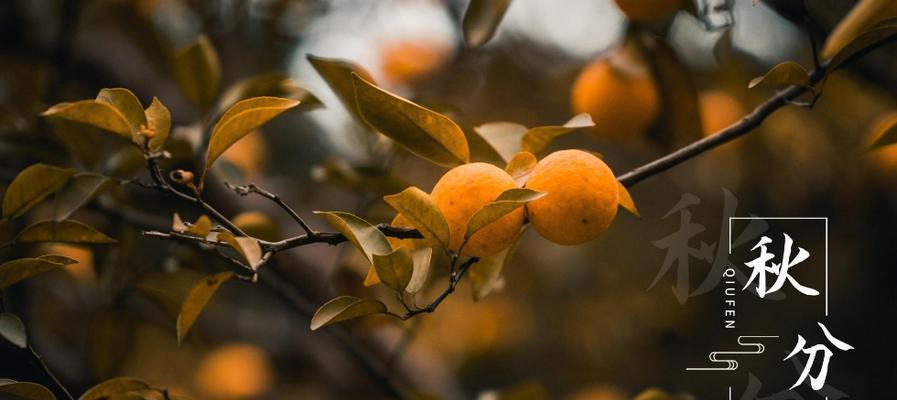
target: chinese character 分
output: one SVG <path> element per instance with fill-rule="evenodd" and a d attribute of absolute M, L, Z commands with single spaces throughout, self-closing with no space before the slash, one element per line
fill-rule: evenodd
<path fill-rule="evenodd" d="M 760 255 L 751 261 L 744 264 L 753 270 L 751 275 L 743 290 L 745 290 L 757 279 L 757 293 L 762 298 L 768 294 L 779 291 L 784 285 L 786 281 L 790 282 L 794 288 L 804 295 L 815 296 L 820 294 L 817 290 L 801 285 L 794 277 L 789 274 L 789 270 L 793 267 L 809 258 L 810 253 L 803 248 L 798 247 L 798 252 L 792 259 L 791 255 L 793 244 L 793 240 L 788 234 L 784 234 L 784 244 L 781 263 L 769 263 L 776 256 L 768 251 L 767 245 L 773 241 L 768 236 L 763 236 L 751 250 L 753 251 L 759 249 Z M 778 276 L 772 285 L 767 288 L 767 272 Z"/>
<path fill-rule="evenodd" d="M 809 375 L 814 366 L 817 355 L 821 352 L 823 355 L 822 363 L 816 376 L 810 376 L 810 381 L 812 389 L 818 391 L 824 387 L 828 372 L 829 364 L 834 353 L 824 344 L 817 344 L 808 348 L 806 346 L 806 340 L 800 335 L 798 335 L 798 340 L 794 348 L 791 352 L 783 361 L 792 357 L 800 351 L 809 356 L 802 373 L 797 381 L 790 389 L 793 389 L 803 383 Z M 838 349 L 845 351 L 854 349 L 852 346 L 834 337 L 822 323 L 818 323 L 828 341 Z"/>

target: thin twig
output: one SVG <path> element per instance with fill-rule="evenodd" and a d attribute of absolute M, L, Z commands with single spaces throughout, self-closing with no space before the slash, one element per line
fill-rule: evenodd
<path fill-rule="evenodd" d="M 282 200 L 279 195 L 263 189 L 254 184 L 250 184 L 241 186 L 234 185 L 229 183 L 225 183 L 226 186 L 241 196 L 245 196 L 253 192 L 274 202 L 285 211 L 300 225 L 307 235 L 312 236 L 316 233 L 304 220 L 299 214 Z"/>
<path fill-rule="evenodd" d="M 433 313 L 441 303 L 450 295 L 455 291 L 456 287 L 467 270 L 480 259 L 476 257 L 472 257 L 463 263 L 457 270 L 452 272 L 449 278 L 449 285 L 441 294 L 425 307 L 413 309 L 407 312 L 402 317 L 402 319 L 406 320 L 423 313 Z"/>
<path fill-rule="evenodd" d="M 74 398 L 67 389 L 56 376 L 49 367 L 43 359 L 42 355 L 41 355 L 29 344 L 27 347 L 30 352 L 35 360 L 39 363 L 45 373 L 54 383 L 66 396 L 69 400 L 74 400 Z"/>
<path fill-rule="evenodd" d="M 770 115 L 775 111 L 784 106 L 808 90 L 813 85 L 820 81 L 825 76 L 825 68 L 813 69 L 810 78 L 810 85 L 806 86 L 795 85 L 778 92 L 772 97 L 758 106 L 741 120 L 717 132 L 671 153 L 616 177 L 626 188 L 631 187 L 645 179 L 665 171 L 711 149 L 750 132 L 757 127 Z"/>

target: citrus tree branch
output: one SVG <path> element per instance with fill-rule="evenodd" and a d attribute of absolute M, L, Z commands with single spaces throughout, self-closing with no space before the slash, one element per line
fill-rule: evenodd
<path fill-rule="evenodd" d="M 792 85 L 778 92 L 773 96 L 762 103 L 738 122 L 662 157 L 634 169 L 617 177 L 620 182 L 626 187 L 631 187 L 645 179 L 663 172 L 707 151 L 750 132 L 761 125 L 763 121 L 777 110 L 791 103 L 798 97 L 808 91 L 825 77 L 825 67 L 821 66 L 810 73 L 810 85 Z"/>

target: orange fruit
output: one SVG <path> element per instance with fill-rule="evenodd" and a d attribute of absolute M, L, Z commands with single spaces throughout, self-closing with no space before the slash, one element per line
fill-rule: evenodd
<path fill-rule="evenodd" d="M 729 94 L 720 90 L 710 90 L 699 93 L 699 105 L 702 127 L 704 136 L 708 136 L 719 131 L 740 120 L 745 116 L 746 110 L 739 101 Z"/>
<path fill-rule="evenodd" d="M 441 177 L 432 190 L 431 197 L 444 216 L 450 229 L 450 249 L 457 253 L 461 250 L 461 254 L 473 257 L 483 257 L 497 253 L 510 245 L 522 226 L 524 218 L 524 212 L 522 207 L 489 224 L 470 237 L 464 248 L 460 249 L 466 232 L 468 222 L 472 215 L 483 206 L 493 201 L 504 191 L 517 187 L 515 180 L 505 171 L 493 165 L 485 163 L 471 163 L 454 168 Z"/>
<path fill-rule="evenodd" d="M 546 239 L 562 245 L 572 245 L 581 244 L 593 239 L 608 229 L 616 214 L 619 200 L 619 186 L 611 169 L 599 158 L 589 153 L 578 150 L 562 150 L 551 154 L 539 161 L 527 180 L 525 187 L 547 194 L 543 197 L 525 205 L 529 219 L 537 232 Z"/>
<path fill-rule="evenodd" d="M 596 125 L 594 131 L 603 136 L 614 138 L 626 138 L 642 134 L 657 117 L 660 106 L 660 96 L 649 70 L 640 59 L 629 52 L 621 50 L 606 58 L 597 59 L 586 66 L 580 73 L 572 87 L 571 102 L 573 110 L 577 113 L 590 113 Z"/>
<path fill-rule="evenodd" d="M 663 19 L 672 15 L 683 6 L 683 0 L 614 0 L 618 7 L 628 19 L 639 22 L 649 22 Z"/>
<path fill-rule="evenodd" d="M 417 41 L 405 40 L 391 43 L 384 47 L 381 54 L 381 66 L 384 76 L 388 81 L 410 83 L 425 77 L 439 69 L 449 56 L 450 52 L 446 45 L 430 41 Z"/>

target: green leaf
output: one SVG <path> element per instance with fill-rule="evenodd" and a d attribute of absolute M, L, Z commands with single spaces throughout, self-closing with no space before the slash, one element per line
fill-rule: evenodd
<path fill-rule="evenodd" d="M 207 152 L 203 176 L 214 161 L 230 147 L 239 140 L 283 112 L 298 105 L 300 101 L 273 97 L 258 97 L 240 101 L 225 112 L 215 126 L 211 135 Z"/>
<path fill-rule="evenodd" d="M 469 4 L 463 17 L 462 26 L 462 30 L 465 43 L 469 48 L 478 48 L 490 40 L 494 35 L 500 22 L 503 18 L 508 7 L 510 6 L 511 0 L 472 0 Z"/>
<path fill-rule="evenodd" d="M 100 383 L 86 391 L 78 400 L 106 400 L 111 398 L 112 396 L 132 391 L 142 390 L 151 388 L 148 384 L 138 379 L 129 377 L 116 377 Z"/>
<path fill-rule="evenodd" d="M 31 165 L 19 173 L 9 185 L 4 195 L 2 208 L 4 218 L 14 218 L 22 215 L 49 195 L 62 187 L 70 177 L 76 173 L 75 169 L 57 167 L 39 163 Z"/>
<path fill-rule="evenodd" d="M 806 87 L 810 87 L 810 82 L 808 72 L 798 63 L 791 61 L 786 61 L 775 66 L 763 76 L 755 78 L 749 83 L 748 87 L 753 88 L 760 85 L 771 86 L 786 86 L 797 85 Z"/>
<path fill-rule="evenodd" d="M 545 193 L 523 188 L 515 188 L 507 190 L 500 194 L 496 200 L 483 206 L 474 213 L 468 222 L 465 239 L 469 238 L 479 230 L 494 222 L 529 202 L 543 197 Z"/>
<path fill-rule="evenodd" d="M 427 109 L 375 86 L 357 75 L 352 74 L 359 113 L 370 126 L 392 139 L 411 152 L 444 167 L 452 167 L 469 162 L 469 148 L 463 132 L 457 124 L 446 116 Z"/>
<path fill-rule="evenodd" d="M 636 216 L 640 218 L 640 214 L 631 195 L 626 187 L 622 183 L 618 182 L 619 192 L 619 205 Z"/>
<path fill-rule="evenodd" d="M 2 398 L 7 398 L 8 395 L 13 399 L 36 400 L 54 400 L 56 399 L 52 392 L 47 388 L 37 383 L 25 382 L 14 382 L 0 385 L 0 393 Z"/>
<path fill-rule="evenodd" d="M 147 122 L 147 127 L 155 131 L 155 136 L 149 140 L 149 148 L 153 151 L 157 151 L 161 149 L 167 140 L 170 133 L 171 125 L 171 116 L 170 112 L 158 98 L 153 97 L 152 103 L 144 111 Z"/>
<path fill-rule="evenodd" d="M 412 186 L 397 194 L 384 196 L 383 200 L 405 217 L 430 243 L 438 243 L 447 249 L 450 242 L 450 229 L 442 213 L 429 195 L 416 187 Z"/>
<path fill-rule="evenodd" d="M 359 113 L 355 95 L 355 91 L 352 77 L 353 73 L 367 81 L 373 83 L 375 82 L 369 72 L 359 65 L 347 60 L 334 59 L 319 57 L 309 54 L 306 57 L 315 69 L 337 96 L 350 114 L 363 124 L 364 120 Z"/>
<path fill-rule="evenodd" d="M 875 130 L 870 137 L 873 139 L 870 142 L 866 147 L 865 151 L 867 152 L 886 146 L 897 143 L 897 112 L 888 116 L 880 123 L 875 126 Z"/>
<path fill-rule="evenodd" d="M 172 61 L 173 74 L 186 97 L 196 105 L 204 109 L 211 105 L 217 95 L 221 76 L 221 68 L 218 56 L 214 48 L 206 36 L 201 36 L 194 42 L 177 51 L 173 56 Z"/>
<path fill-rule="evenodd" d="M 478 262 L 471 266 L 468 272 L 468 278 L 471 283 L 472 296 L 474 301 L 478 301 L 486 296 L 490 293 L 497 287 L 500 280 L 502 271 L 510 262 L 524 232 L 526 228 L 522 228 L 509 247 L 495 254 L 485 257 L 480 258 Z"/>
<path fill-rule="evenodd" d="M 120 112 L 128 122 L 131 128 L 132 135 L 138 131 L 141 126 L 147 126 L 147 119 L 142 105 L 139 100 L 130 90 L 123 88 L 105 88 L 100 91 L 95 100 L 96 102 L 108 104 Z"/>
<path fill-rule="evenodd" d="M 392 249 L 384 234 L 380 230 L 363 219 L 350 213 L 342 212 L 327 212 L 315 211 L 314 213 L 322 217 L 342 234 L 373 264 L 373 254 L 387 254 L 392 252 Z"/>
<path fill-rule="evenodd" d="M 222 111 L 239 101 L 254 97 L 261 97 L 266 96 L 287 98 L 301 101 L 297 109 L 307 110 L 324 106 L 320 100 L 305 88 L 301 86 L 293 79 L 282 73 L 273 72 L 256 75 L 240 81 L 232 85 L 222 94 L 217 108 Z"/>
<path fill-rule="evenodd" d="M 106 177 L 96 174 L 86 173 L 84 174 L 78 174 L 71 178 L 56 194 L 54 198 L 54 220 L 61 221 L 68 218 L 76 211 L 93 199 L 99 194 L 115 185 L 117 182 Z"/>
<path fill-rule="evenodd" d="M 408 285 L 411 279 L 414 267 L 410 249 L 406 247 L 401 247 L 385 255 L 373 254 L 373 264 L 378 276 L 383 283 L 397 292 L 403 292 Z"/>
<path fill-rule="evenodd" d="M 25 327 L 23 323 L 19 317 L 10 313 L 0 313 L 0 335 L 18 347 L 23 349 L 27 347 L 27 337 Z"/>
<path fill-rule="evenodd" d="M 0 289 L 4 289 L 23 280 L 47 271 L 66 265 L 77 263 L 78 261 L 61 256 L 55 256 L 49 257 L 45 256 L 41 256 L 36 258 L 23 258 L 5 262 L 0 265 Z"/>
<path fill-rule="evenodd" d="M 35 223 L 27 227 L 17 235 L 15 241 L 21 243 L 48 242 L 82 243 L 89 244 L 105 244 L 116 243 L 116 240 L 111 238 L 91 227 L 78 221 L 70 220 L 57 221 L 49 220 Z"/>
<path fill-rule="evenodd" d="M 529 175 L 535 167 L 538 161 L 532 153 L 523 151 L 516 154 L 509 160 L 505 168 L 505 171 L 514 178 L 518 186 L 523 186 Z"/>
<path fill-rule="evenodd" d="M 510 161 L 514 155 L 522 151 L 522 146 L 521 142 L 523 137 L 527 132 L 527 127 L 520 124 L 509 122 L 491 122 L 475 127 L 474 131 L 488 143 L 502 158 L 506 162 Z"/>
<path fill-rule="evenodd" d="M 834 55 L 828 66 L 828 71 L 834 71 L 848 61 L 864 54 L 867 49 L 874 45 L 890 38 L 897 34 L 897 18 L 885 20 L 859 35 Z"/>
<path fill-rule="evenodd" d="M 183 302 L 177 320 L 177 333 L 178 343 L 180 344 L 202 311 L 222 284 L 233 277 L 234 273 L 230 271 L 225 271 L 204 278 L 194 285 Z"/>
<path fill-rule="evenodd" d="M 314 331 L 322 327 L 335 323 L 372 314 L 384 313 L 388 310 L 382 302 L 372 299 L 349 296 L 340 296 L 329 301 L 323 305 L 317 310 L 312 319 L 310 325 L 310 329 Z"/>
<path fill-rule="evenodd" d="M 217 235 L 217 241 L 225 243 L 242 257 L 254 271 L 257 271 L 262 259 L 262 250 L 258 240 L 250 237 L 236 237 L 230 233 L 226 232 L 222 232 Z"/>
<path fill-rule="evenodd" d="M 115 133 L 119 136 L 130 141 L 132 138 L 133 131 L 131 125 L 122 113 L 109 104 L 92 100 L 84 100 L 71 103 L 61 103 L 52 107 L 41 114 L 43 116 L 59 118 L 86 124 Z"/>
<path fill-rule="evenodd" d="M 853 8 L 841 21 L 833 30 L 829 35 L 820 54 L 822 59 L 828 59 L 833 57 L 840 52 L 859 36 L 877 23 L 887 19 L 897 17 L 897 4 L 892 0 L 860 0 Z"/>
<path fill-rule="evenodd" d="M 535 154 L 537 154 L 550 144 L 556 138 L 580 128 L 592 127 L 595 125 L 588 113 L 582 113 L 575 116 L 561 126 L 545 126 L 532 128 L 526 131 L 521 140 L 521 148 L 525 151 Z"/>

